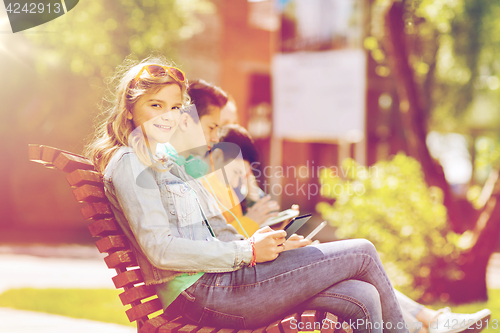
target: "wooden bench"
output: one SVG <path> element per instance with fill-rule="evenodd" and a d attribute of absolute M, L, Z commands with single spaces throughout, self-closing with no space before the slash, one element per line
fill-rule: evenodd
<path fill-rule="evenodd" d="M 66 177 L 78 202 L 86 204 L 81 210 L 84 219 L 93 221 L 88 228 L 93 237 L 100 238 L 95 244 L 100 252 L 109 254 L 104 258 L 108 268 L 116 270 L 117 275 L 112 280 L 116 288 L 125 290 L 119 296 L 124 306 L 131 305 L 126 314 L 129 320 L 137 323 L 137 329 L 139 333 L 237 333 L 266 333 L 289 333 L 318 330 L 322 333 L 353 333 L 352 329 L 335 315 L 314 310 L 309 310 L 289 315 L 266 326 L 256 330 L 239 330 L 223 328 L 202 327 L 190 324 L 181 317 L 169 319 L 168 314 L 164 313 L 154 287 L 145 285 L 140 269 L 126 237 L 115 219 L 105 194 L 101 175 L 95 171 L 92 163 L 84 157 L 70 152 L 43 145 L 29 144 L 29 160 L 42 164 L 48 168 L 54 168 L 67 173 Z M 314 327 L 314 323 L 324 323 L 323 327 Z"/>

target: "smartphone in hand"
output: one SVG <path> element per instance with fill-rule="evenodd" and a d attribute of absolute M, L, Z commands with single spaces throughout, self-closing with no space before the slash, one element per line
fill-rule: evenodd
<path fill-rule="evenodd" d="M 320 231 L 327 225 L 327 221 L 324 221 L 316 227 L 305 239 L 311 239 Z"/>
<path fill-rule="evenodd" d="M 285 230 L 287 234 L 285 238 L 286 239 L 287 239 L 293 234 L 301 227 L 311 218 L 312 214 L 304 214 L 306 215 L 299 216 L 292 219 L 284 229 Z"/>

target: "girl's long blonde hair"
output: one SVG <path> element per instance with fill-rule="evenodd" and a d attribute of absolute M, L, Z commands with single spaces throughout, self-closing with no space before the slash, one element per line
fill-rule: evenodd
<path fill-rule="evenodd" d="M 132 120 L 127 119 L 128 112 L 132 110 L 134 105 L 140 98 L 146 94 L 153 94 L 166 85 L 171 84 L 178 84 L 181 90 L 185 105 L 189 103 L 189 97 L 186 92 L 187 88 L 187 80 L 184 82 L 178 82 L 169 75 L 159 78 L 155 77 L 151 77 L 147 71 L 143 71 L 140 79 L 134 87 L 130 88 L 130 83 L 137 75 L 143 66 L 151 64 L 166 66 L 173 66 L 163 57 L 154 56 L 145 59 L 139 63 L 127 60 L 118 69 L 112 81 L 115 82 L 116 89 L 112 97 L 111 104 L 104 112 L 104 120 L 97 127 L 94 137 L 86 147 L 85 154 L 93 163 L 97 171 L 103 173 L 107 165 L 114 154 L 120 147 L 130 145 L 136 153 L 140 161 L 146 165 L 150 165 L 156 163 L 150 159 L 154 152 L 149 152 L 147 144 L 141 129 L 134 130 Z"/>

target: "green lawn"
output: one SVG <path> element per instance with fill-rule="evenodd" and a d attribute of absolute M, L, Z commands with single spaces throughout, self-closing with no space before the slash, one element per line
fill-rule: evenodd
<path fill-rule="evenodd" d="M 135 326 L 135 323 L 130 323 L 125 313 L 129 306 L 123 306 L 118 296 L 120 290 L 106 289 L 43 289 L 23 288 L 21 289 L 12 289 L 0 294 L 0 307 L 5 307 L 56 314 L 76 318 L 81 318 L 105 322 L 114 323 L 131 326 Z"/>
<path fill-rule="evenodd" d="M 19 309 L 43 312 L 62 315 L 70 317 L 87 319 L 105 322 L 115 323 L 124 325 L 135 326 L 129 322 L 125 314 L 126 307 L 121 304 L 118 295 L 121 291 L 109 289 L 43 289 L 23 288 L 9 290 L 0 295 L 0 307 L 9 307 Z M 500 289 L 496 290 L 489 290 L 489 301 L 485 303 L 474 303 L 457 306 L 450 306 L 453 312 L 462 313 L 472 313 L 480 310 L 484 308 L 489 308 L 492 312 L 492 316 L 489 329 L 482 331 L 486 333 L 500 332 Z M 441 307 L 437 305 L 432 307 L 435 309 Z"/>
<path fill-rule="evenodd" d="M 489 308 L 492 313 L 488 329 L 483 330 L 482 332 L 487 333 L 496 333 L 500 332 L 500 289 L 494 289 L 496 290 L 489 289 L 488 294 L 489 302 L 479 303 L 472 303 L 463 305 L 455 306 L 450 306 L 453 312 L 460 313 L 473 313 L 478 311 L 484 308 Z M 438 309 L 439 307 L 433 305 L 432 309 Z"/>

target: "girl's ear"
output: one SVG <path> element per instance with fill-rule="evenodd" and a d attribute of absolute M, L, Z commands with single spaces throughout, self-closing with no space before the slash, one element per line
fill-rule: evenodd
<path fill-rule="evenodd" d="M 183 113 L 182 115 L 181 113 L 180 119 L 179 126 L 182 130 L 186 130 L 188 126 L 188 121 L 189 121 L 188 117 L 190 117 L 187 113 Z"/>

